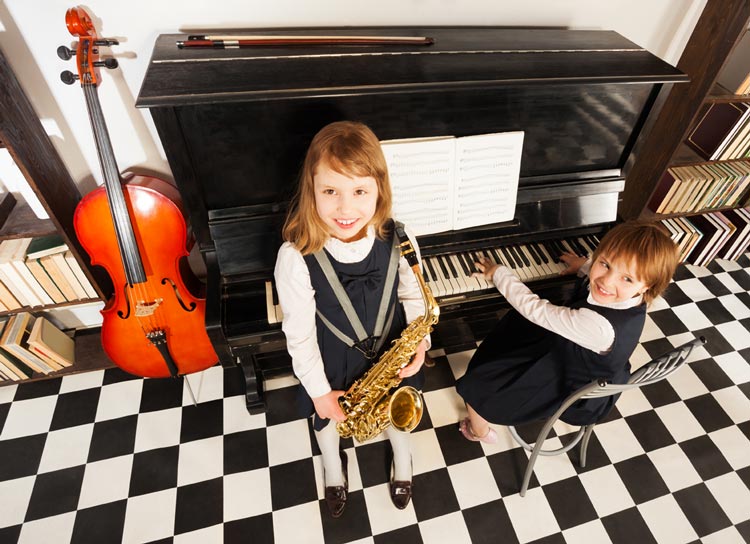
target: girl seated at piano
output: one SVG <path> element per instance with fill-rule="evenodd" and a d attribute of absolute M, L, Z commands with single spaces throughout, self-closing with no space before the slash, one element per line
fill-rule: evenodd
<path fill-rule="evenodd" d="M 466 373 L 457 383 L 457 390 L 466 403 L 468 416 L 460 422 L 459 429 L 467 440 L 494 443 L 499 439 L 489 424 L 512 425 L 548 418 L 557 410 L 567 396 L 599 376 L 614 383 L 625 383 L 630 375 L 629 359 L 639 341 L 645 321 L 646 307 L 667 288 L 678 263 L 677 248 L 668 235 L 656 224 L 628 222 L 616 226 L 605 235 L 590 259 L 569 253 L 560 258 L 568 266 L 561 274 L 577 273 L 579 277 L 571 300 L 562 307 L 534 295 L 508 268 L 483 260 L 477 263 L 479 274 L 491 281 L 512 306 L 478 348 L 469 363 Z M 596 422 L 608 413 L 617 396 L 582 400 L 565 411 L 561 419 L 569 424 L 584 425 Z"/>
<path fill-rule="evenodd" d="M 346 452 L 339 450 L 339 435 L 335 426 L 346 418 L 338 402 L 339 397 L 372 366 L 408 324 L 425 311 L 419 286 L 407 262 L 393 250 L 394 222 L 391 218 L 391 190 L 387 167 L 378 139 L 367 126 L 353 122 L 337 122 L 326 126 L 313 137 L 303 165 L 299 186 L 283 229 L 285 242 L 279 250 L 275 270 L 275 281 L 283 316 L 282 327 L 295 374 L 300 382 L 298 401 L 303 417 L 313 415 L 313 428 L 323 459 L 326 503 L 333 518 L 343 514 L 348 492 Z M 393 504 L 400 509 L 407 508 L 411 495 L 412 466 L 409 435 L 389 427 L 385 431 L 392 447 L 390 493 Z M 400 370 L 401 384 L 421 388 L 424 380 L 421 370 L 429 341 L 427 337 L 421 343 L 411 363 Z M 369 337 L 359 338 L 350 316 Z M 417 250 L 414 237 L 409 237 Z"/>

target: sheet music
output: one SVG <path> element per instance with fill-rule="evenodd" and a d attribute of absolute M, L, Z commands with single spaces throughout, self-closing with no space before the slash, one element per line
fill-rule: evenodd
<path fill-rule="evenodd" d="M 456 138 L 452 136 L 383 141 L 381 145 L 388 165 L 393 193 L 393 216 L 408 225 L 416 235 L 428 234 L 511 220 L 514 217 L 523 139 L 523 132 L 510 132 Z"/>
<path fill-rule="evenodd" d="M 388 165 L 393 195 L 393 216 L 407 225 L 417 235 L 446 231 L 452 229 L 455 157 L 455 137 L 397 140 L 380 142 Z"/>
<path fill-rule="evenodd" d="M 522 146 L 524 132 L 508 132 L 464 137 L 456 139 L 456 180 L 454 190 L 454 208 L 453 229 L 459 229 L 512 220 L 514 218 L 519 177 Z"/>

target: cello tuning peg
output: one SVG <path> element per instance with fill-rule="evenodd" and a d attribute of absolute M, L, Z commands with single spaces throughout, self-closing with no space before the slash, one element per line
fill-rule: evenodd
<path fill-rule="evenodd" d="M 75 49 L 71 49 L 64 45 L 57 48 L 57 56 L 63 60 L 68 60 L 75 55 Z"/>
<path fill-rule="evenodd" d="M 109 58 L 102 61 L 97 61 L 92 64 L 95 66 L 100 67 L 104 67 L 108 69 L 113 69 L 117 67 L 118 67 L 118 61 L 114 58 Z"/>
<path fill-rule="evenodd" d="M 78 75 L 66 70 L 66 71 L 61 72 L 60 77 L 63 83 L 70 85 L 74 83 L 75 81 L 79 79 Z"/>

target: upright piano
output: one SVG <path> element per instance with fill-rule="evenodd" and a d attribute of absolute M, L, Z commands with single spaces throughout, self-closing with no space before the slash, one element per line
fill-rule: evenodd
<path fill-rule="evenodd" d="M 291 369 L 273 300 L 273 270 L 287 205 L 295 189 L 304 154 L 315 132 L 330 122 L 347 119 L 365 122 L 381 140 L 523 131 L 524 139 L 515 220 L 419 237 L 426 278 L 441 303 L 441 319 L 433 335 L 433 346 L 454 349 L 475 344 L 504 305 L 497 291 L 471 278 L 471 261 L 482 254 L 509 265 L 540 295 L 559 302 L 568 294 L 573 281 L 560 275 L 556 258 L 563 249 L 586 254 L 617 217 L 618 196 L 625 188 L 624 170 L 662 87 L 688 80 L 683 73 L 612 31 L 482 27 L 250 29 L 241 34 L 409 36 L 432 37 L 432 45 L 298 45 L 231 48 L 177 48 L 185 34 L 159 35 L 136 104 L 150 109 L 206 268 L 206 327 L 223 365 L 240 365 L 245 375 L 247 407 L 252 412 L 264 410 L 263 379 Z"/>

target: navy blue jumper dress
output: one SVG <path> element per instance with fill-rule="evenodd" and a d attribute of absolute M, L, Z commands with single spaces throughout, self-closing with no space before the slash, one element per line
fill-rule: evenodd
<path fill-rule="evenodd" d="M 588 277 L 584 281 L 579 280 L 573 296 L 566 305 L 572 308 L 588 308 L 600 314 L 612 324 L 615 334 L 614 345 L 609 353 L 600 355 L 531 322 L 513 309 L 507 312 L 478 348 L 470 362 L 466 373 L 457 383 L 457 391 L 473 409 L 489 422 L 504 425 L 514 425 L 549 417 L 558 409 L 567 396 L 600 376 L 613 383 L 626 383 L 630 374 L 629 359 L 639 340 L 645 322 L 646 304 L 627 309 L 614 309 L 588 304 Z M 616 401 L 618 396 L 579 400 L 564 412 L 561 419 L 569 424 L 582 425 L 594 423 L 606 416 Z"/>
<path fill-rule="evenodd" d="M 333 333 L 320 318 L 316 316 L 317 339 L 328 381 L 333 390 L 346 390 L 378 360 L 381 354 L 389 349 L 393 340 L 398 338 L 407 324 L 403 305 L 397 299 L 398 277 L 397 273 L 390 291 L 388 313 L 393 313 L 390 327 L 382 332 L 385 337 L 375 357 L 369 360 L 357 347 L 349 347 Z M 335 260 L 325 251 L 366 332 L 371 335 L 374 330 L 385 282 L 393 244 L 393 228 L 389 228 L 390 234 L 386 240 L 375 239 L 372 249 L 362 261 L 353 263 L 342 263 Z M 356 340 L 356 335 L 318 262 L 312 254 L 304 257 L 309 270 L 311 282 L 315 292 L 316 308 L 323 316 L 348 337 Z M 306 417 L 315 413 L 312 401 L 304 388 L 300 384 L 298 402 L 302 417 Z M 424 382 L 424 375 L 421 369 L 415 376 L 402 380 L 401 385 L 410 385 L 420 390 Z M 315 414 L 313 426 L 319 431 L 328 424 L 329 420 L 320 418 Z"/>

